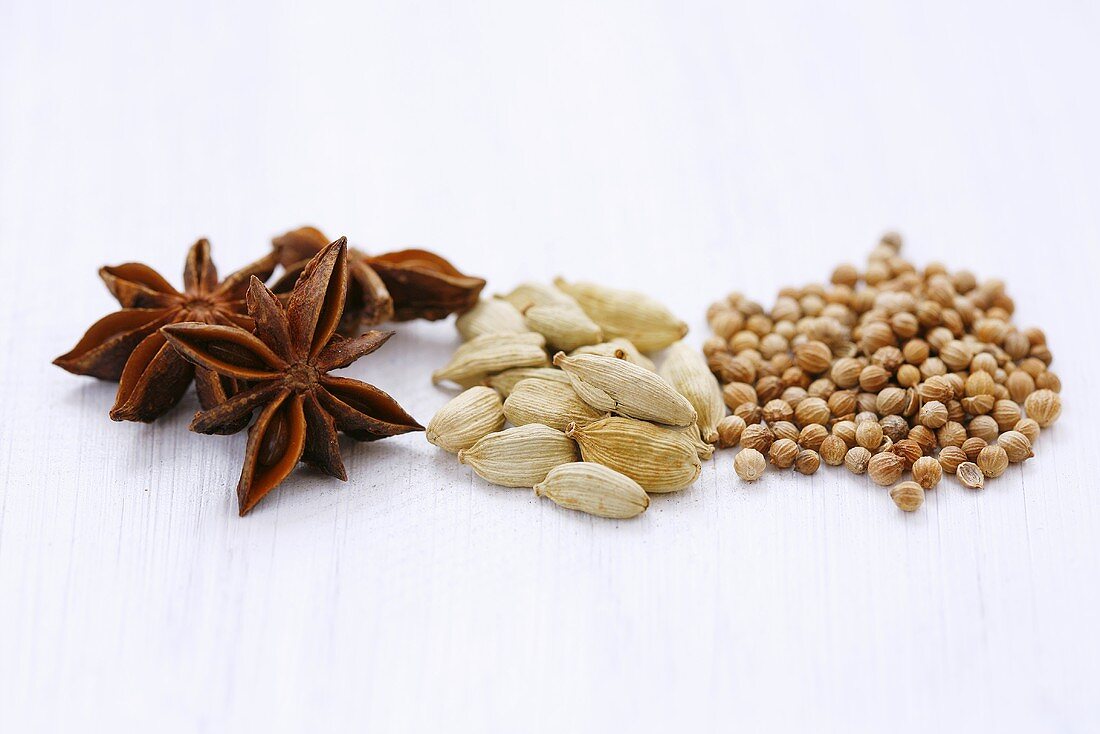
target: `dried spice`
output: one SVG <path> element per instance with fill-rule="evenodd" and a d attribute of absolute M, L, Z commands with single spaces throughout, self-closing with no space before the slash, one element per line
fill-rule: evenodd
<path fill-rule="evenodd" d="M 568 282 L 558 277 L 554 283 L 557 288 L 574 298 L 587 315 L 600 327 L 605 335 L 610 338 L 619 337 L 627 339 L 644 352 L 657 351 L 665 348 L 682 338 L 688 331 L 687 325 L 672 314 L 665 306 L 646 295 L 637 292 L 606 287 L 588 282 Z"/>
<path fill-rule="evenodd" d="M 478 475 L 490 482 L 501 486 L 517 488 L 531 488 L 544 481 L 551 470 L 559 465 L 574 462 L 579 458 L 576 444 L 562 432 L 541 424 L 531 423 L 488 434 L 469 448 L 458 453 L 459 462 L 471 466 Z"/>
<path fill-rule="evenodd" d="M 677 491 L 693 483 L 722 435 L 717 423 L 724 409 L 718 386 L 705 361 L 683 344 L 674 345 L 660 374 L 643 350 L 666 347 L 687 328 L 659 304 L 643 295 L 586 284 L 559 283 L 560 287 L 528 281 L 505 294 L 482 301 L 455 323 L 463 340 L 447 365 L 433 373 L 433 383 L 452 382 L 474 390 L 492 388 L 503 401 L 505 430 L 485 436 L 459 456 L 488 481 L 509 486 L 535 486 L 536 493 L 568 507 L 596 515 L 619 517 L 633 516 L 648 506 L 648 493 Z M 447 425 L 461 419 L 451 401 L 428 426 Z M 622 334 L 630 333 L 647 345 L 642 351 Z M 734 428 L 728 420 L 724 426 L 727 439 Z M 583 462 L 576 463 L 571 453 L 578 449 Z M 452 428 L 458 436 L 470 433 Z"/>
<path fill-rule="evenodd" d="M 439 320 L 453 313 L 463 313 L 475 305 L 485 284 L 483 279 L 463 274 L 444 258 L 426 250 L 409 249 L 372 256 L 352 248 L 348 254 L 350 275 L 347 306 L 340 326 L 341 334 L 355 333 L 360 325 L 374 325 L 392 318 L 401 321 L 418 319 Z M 274 293 L 285 294 L 292 289 L 309 260 L 328 245 L 329 241 L 317 228 L 303 227 L 273 239 L 273 245 L 286 274 L 273 285 Z"/>
<path fill-rule="evenodd" d="M 632 479 L 607 467 L 589 462 L 573 462 L 555 467 L 547 475 L 544 481 L 533 486 L 536 496 L 548 498 L 560 506 L 598 516 L 615 519 L 627 519 L 637 516 L 648 508 L 650 502 L 648 494 Z"/>
<path fill-rule="evenodd" d="M 206 239 L 201 239 L 191 247 L 185 263 L 183 292 L 176 290 L 164 277 L 145 264 L 135 263 L 102 267 L 99 275 L 124 308 L 97 321 L 71 351 L 55 359 L 53 363 L 71 372 L 121 383 L 109 416 L 114 420 L 152 422 L 176 405 L 194 379 L 200 402 L 205 409 L 217 405 L 242 387 L 232 376 L 220 377 L 202 368 L 195 368 L 168 345 L 160 327 L 179 322 L 192 322 L 252 329 L 253 324 L 245 309 L 245 294 L 251 278 L 268 279 L 277 265 L 272 254 L 220 280 Z M 221 426 L 221 432 L 234 432 L 243 428 L 244 423 L 227 423 Z"/>
<path fill-rule="evenodd" d="M 759 450 L 751 448 L 744 448 L 736 454 L 734 461 L 735 472 L 742 481 L 753 482 L 761 478 L 765 473 L 767 463 L 763 455 Z"/>
<path fill-rule="evenodd" d="M 890 490 L 890 497 L 894 501 L 898 508 L 906 512 L 914 512 L 923 504 L 925 496 L 925 492 L 923 487 L 915 481 L 906 481 L 898 484 Z"/>
<path fill-rule="evenodd" d="M 689 435 L 676 429 L 626 417 L 610 416 L 586 425 L 571 424 L 565 433 L 579 444 L 583 458 L 609 467 L 631 478 L 649 492 L 665 493 L 680 490 L 695 482 L 702 470 L 697 448 Z"/>
<path fill-rule="evenodd" d="M 865 269 L 840 265 L 828 283 L 782 289 L 770 310 L 736 292 L 708 307 L 707 317 L 714 334 L 702 346 L 707 365 L 721 384 L 724 403 L 737 419 L 737 439 L 743 447 L 767 451 L 769 434 L 790 440 L 792 423 L 808 434 L 798 436 L 799 449 L 820 451 L 827 465 L 845 464 L 855 474 L 867 473 L 882 486 L 892 486 L 911 468 L 921 490 L 936 486 L 944 472 L 959 473 L 964 486 L 983 486 L 985 479 L 1001 475 L 1009 464 L 1030 459 L 1039 431 L 1053 424 L 1061 414 L 1060 378 L 1049 369 L 1053 357 L 1041 329 L 1020 329 L 1011 322 L 1016 307 L 1001 280 L 980 281 L 966 270 L 952 273 L 936 262 L 920 270 L 901 256 L 901 236 L 888 232 L 869 256 Z M 915 492 L 899 484 L 913 510 Z M 719 429 L 721 447 L 731 446 Z M 783 459 L 788 452 L 785 445 L 777 453 Z"/>
<path fill-rule="evenodd" d="M 342 238 L 320 251 L 302 270 L 300 278 L 288 296 L 285 308 L 259 280 L 253 277 L 247 291 L 247 310 L 255 324 L 255 334 L 241 327 L 191 322 L 164 327 L 163 332 L 173 347 L 189 361 L 222 376 L 250 383 L 251 387 L 215 407 L 197 413 L 191 429 L 206 434 L 247 419 L 258 409 L 259 415 L 249 432 L 244 465 L 238 486 L 239 511 L 242 516 L 288 476 L 301 460 L 342 481 L 347 479 L 340 453 L 337 430 L 359 441 L 369 441 L 423 429 L 393 398 L 372 385 L 351 379 L 329 375 L 329 371 L 346 367 L 382 346 L 394 333 L 373 331 L 349 340 L 335 336 L 343 311 L 349 279 L 347 241 Z"/>
<path fill-rule="evenodd" d="M 657 374 L 624 360 L 597 355 L 585 355 L 569 356 L 559 351 L 552 362 L 569 376 L 572 386 L 583 400 L 597 410 L 617 413 L 638 419 L 673 426 L 687 426 L 696 423 L 698 415 L 690 402 L 665 380 Z"/>
<path fill-rule="evenodd" d="M 430 443 L 453 453 L 470 447 L 485 435 L 499 431 L 504 427 L 505 419 L 501 397 L 494 389 L 482 386 L 475 386 L 458 395 L 437 412 L 429 422 L 426 431 L 426 438 Z"/>

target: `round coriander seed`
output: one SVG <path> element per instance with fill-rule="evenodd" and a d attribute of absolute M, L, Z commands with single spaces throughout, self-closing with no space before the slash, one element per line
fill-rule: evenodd
<path fill-rule="evenodd" d="M 740 444 L 741 448 L 754 449 L 762 453 L 768 451 L 774 440 L 774 435 L 768 427 L 761 424 L 756 423 L 747 426 L 741 433 Z"/>
<path fill-rule="evenodd" d="M 832 352 L 828 345 L 819 341 L 809 341 L 795 347 L 794 352 L 795 362 L 797 366 L 809 374 L 814 375 L 824 372 L 830 368 L 832 360 Z"/>
<path fill-rule="evenodd" d="M 717 426 L 717 430 L 719 438 L 718 445 L 721 448 L 728 448 L 737 445 L 740 439 L 742 433 L 746 427 L 745 421 L 738 416 L 730 415 L 721 419 Z"/>
<path fill-rule="evenodd" d="M 767 463 L 762 453 L 756 449 L 746 448 L 738 452 L 734 459 L 734 465 L 735 471 L 740 479 L 746 482 L 754 482 L 761 478 L 765 472 Z"/>
<path fill-rule="evenodd" d="M 826 438 L 830 435 L 828 429 L 823 425 L 814 423 L 806 426 L 800 431 L 797 441 L 803 448 L 818 450 Z"/>
<path fill-rule="evenodd" d="M 794 424 L 786 421 L 781 421 L 769 424 L 769 427 L 772 431 L 776 439 L 784 438 L 789 439 L 797 443 L 800 435 L 800 432 Z"/>
<path fill-rule="evenodd" d="M 1027 396 L 1024 406 L 1028 418 L 1032 419 L 1042 428 L 1047 428 L 1057 420 L 1061 412 L 1061 399 L 1057 393 L 1049 389 L 1039 389 Z"/>
<path fill-rule="evenodd" d="M 836 422 L 832 429 L 832 434 L 844 441 L 846 445 L 850 448 L 858 444 L 856 436 L 857 424 L 850 420 Z"/>
<path fill-rule="evenodd" d="M 955 474 L 959 466 L 968 461 L 967 455 L 960 447 L 948 446 L 941 450 L 938 458 L 943 471 L 949 474 Z"/>
<path fill-rule="evenodd" d="M 964 441 L 961 448 L 966 455 L 968 461 L 976 462 L 978 456 L 982 450 L 988 446 L 988 442 L 984 438 L 976 437 L 972 437 Z"/>
<path fill-rule="evenodd" d="M 914 481 L 906 481 L 898 484 L 890 490 L 890 496 L 898 508 L 906 512 L 913 512 L 920 508 L 924 501 L 925 492 L 921 485 Z"/>
<path fill-rule="evenodd" d="M 820 464 L 820 458 L 817 452 L 810 449 L 804 449 L 798 453 L 795 462 L 795 469 L 800 473 L 806 475 L 812 475 L 818 471 Z"/>
<path fill-rule="evenodd" d="M 889 486 L 895 483 L 901 477 L 905 470 L 905 461 L 898 455 L 888 452 L 884 452 L 872 456 L 868 464 L 868 473 L 872 480 L 881 486 Z"/>
<path fill-rule="evenodd" d="M 1061 392 L 1061 380 L 1054 371 L 1047 370 L 1039 374 L 1035 381 L 1036 387 L 1040 389 L 1048 389 L 1056 393 Z"/>
<path fill-rule="evenodd" d="M 935 488 L 941 480 L 943 471 L 941 464 L 938 460 L 932 457 L 925 456 L 920 458 L 913 464 L 912 468 L 913 478 L 923 489 L 928 490 Z"/>
<path fill-rule="evenodd" d="M 1039 425 L 1034 419 L 1028 418 L 1024 418 L 1017 423 L 1013 430 L 1021 433 L 1034 445 L 1039 437 L 1041 430 Z"/>
<path fill-rule="evenodd" d="M 819 449 L 822 459 L 828 466 L 838 466 L 842 464 L 848 451 L 847 446 L 843 440 L 838 437 L 833 435 L 828 435 L 820 444 Z"/>
<path fill-rule="evenodd" d="M 998 445 L 1004 449 L 1010 463 L 1020 463 L 1034 456 L 1030 440 L 1021 432 L 1014 430 L 1004 432 L 998 439 Z"/>
<path fill-rule="evenodd" d="M 799 453 L 799 448 L 797 443 L 791 439 L 785 438 L 780 438 L 773 442 L 769 450 L 769 460 L 775 466 L 782 469 L 790 468 L 794 463 Z"/>
<path fill-rule="evenodd" d="M 794 412 L 795 422 L 802 427 L 812 424 L 817 424 L 826 425 L 831 417 L 831 413 L 825 400 L 815 397 L 807 397 L 799 402 Z"/>
<path fill-rule="evenodd" d="M 856 440 L 857 444 L 869 450 L 873 451 L 881 445 L 883 440 L 883 431 L 881 425 L 876 421 L 864 421 L 856 425 Z"/>
<path fill-rule="evenodd" d="M 1001 476 L 1006 470 L 1009 464 L 1009 461 L 1006 450 L 1000 446 L 995 444 L 985 447 L 979 454 L 976 463 L 984 475 L 988 478 L 996 478 Z"/>
<path fill-rule="evenodd" d="M 991 415 L 980 415 L 973 418 L 967 426 L 967 434 L 971 437 L 976 437 L 984 440 L 988 443 L 996 440 L 999 433 L 999 429 L 997 423 Z"/>
<path fill-rule="evenodd" d="M 945 403 L 938 401 L 929 401 L 920 409 L 918 419 L 921 424 L 930 429 L 937 429 L 942 427 L 949 421 L 949 413 Z"/>
<path fill-rule="evenodd" d="M 848 450 L 845 456 L 844 463 L 847 469 L 854 474 L 859 475 L 866 473 L 872 456 L 869 450 L 860 446 L 856 446 Z"/>

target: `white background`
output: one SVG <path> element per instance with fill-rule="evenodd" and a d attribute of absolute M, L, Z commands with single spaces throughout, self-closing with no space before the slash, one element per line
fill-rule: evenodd
<path fill-rule="evenodd" d="M 1098 724 L 1098 480 L 1096 284 L 1100 262 L 1097 9 L 1095 3 L 682 3 L 678 2 L 72 3 L 3 0 L 0 10 L 0 728 L 5 730 L 316 731 L 339 726 L 376 731 L 677 731 L 695 729 L 858 731 L 1095 731 Z M 348 485 L 301 470 L 245 519 L 236 517 L 235 485 L 245 440 L 189 434 L 193 398 L 154 427 L 110 422 L 113 387 L 50 366 L 113 303 L 95 275 L 98 265 L 140 259 L 177 282 L 187 246 L 205 234 L 224 273 L 258 256 L 272 235 L 306 222 L 375 251 L 421 244 L 490 279 L 489 293 L 557 273 L 642 289 L 668 302 L 704 339 L 706 303 L 735 288 L 769 303 L 780 286 L 822 280 L 839 260 L 860 261 L 886 227 L 904 231 L 909 256 L 1007 279 L 1022 323 L 1045 327 L 1065 386 L 1063 420 L 1040 438 L 1037 458 L 973 494 L 948 479 L 915 515 L 898 513 L 884 491 L 843 471 L 772 473 L 753 487 L 736 482 L 730 453 L 719 454 L 689 491 L 656 499 L 644 517 L 621 524 L 569 513 L 524 491 L 490 487 L 417 435 L 347 448 Z M 427 379 L 457 343 L 450 323 L 418 323 L 349 371 L 393 393 L 423 423 L 450 396 Z"/>

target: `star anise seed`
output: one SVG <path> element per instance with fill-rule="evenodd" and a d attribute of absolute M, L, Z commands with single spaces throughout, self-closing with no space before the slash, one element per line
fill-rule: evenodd
<path fill-rule="evenodd" d="M 443 258 L 427 250 L 411 249 L 372 256 L 353 248 L 349 252 L 351 279 L 341 333 L 354 334 L 360 324 L 370 326 L 391 319 L 402 321 L 417 319 L 439 320 L 453 313 L 462 313 L 475 305 L 485 284 L 483 279 L 465 275 Z M 302 227 L 274 239 L 273 244 L 286 273 L 271 287 L 274 292 L 282 294 L 290 290 L 308 259 L 323 248 L 329 240 L 314 227 Z"/>
<path fill-rule="evenodd" d="M 55 364 L 75 374 L 91 376 L 120 383 L 110 417 L 117 421 L 152 422 L 176 405 L 193 379 L 202 407 L 211 407 L 223 401 L 240 387 L 231 379 L 223 379 L 204 369 L 196 369 L 169 346 L 160 331 L 161 326 L 179 322 L 199 322 L 252 328 L 252 321 L 245 313 L 244 296 L 252 276 L 268 279 L 277 265 L 277 258 L 269 255 L 220 281 L 210 255 L 210 243 L 202 238 L 190 248 L 185 265 L 183 292 L 178 291 L 162 276 L 146 264 L 132 263 L 101 268 L 100 276 L 123 308 L 96 322 L 72 350 L 54 360 Z M 223 431 L 240 430 L 244 425 L 225 424 Z"/>
<path fill-rule="evenodd" d="M 344 237 L 321 250 L 306 266 L 283 307 L 275 295 L 255 278 L 247 292 L 247 308 L 255 324 L 255 334 L 235 326 L 183 323 L 165 326 L 163 332 L 171 343 L 188 361 L 223 376 L 248 383 L 252 386 L 219 405 L 197 413 L 191 429 L 203 433 L 217 433 L 222 425 L 249 418 L 257 409 L 260 415 L 250 429 L 238 494 L 240 515 L 246 514 L 302 461 L 332 476 L 346 481 L 337 435 L 338 430 L 358 440 L 367 441 L 424 429 L 391 397 L 368 383 L 327 374 L 379 349 L 395 332 L 372 331 L 348 340 L 335 335 L 342 316 L 349 281 L 348 252 Z"/>

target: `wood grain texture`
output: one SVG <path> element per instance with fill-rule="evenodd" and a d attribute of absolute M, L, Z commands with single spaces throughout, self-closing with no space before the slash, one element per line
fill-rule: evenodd
<path fill-rule="evenodd" d="M 1074 1 L 1015 8 L 1002 3 L 428 3 L 78 3 L 13 1 L 0 4 L 0 379 L 0 726 L 5 731 L 550 731 L 814 730 L 819 731 L 1092 731 L 1100 717 L 1096 612 L 1100 574 L 1095 318 L 1100 262 L 1097 7 Z M 251 260 L 275 233 L 309 222 L 375 251 L 416 244 L 439 250 L 502 290 L 525 278 L 586 277 L 652 292 L 689 321 L 700 344 L 707 302 L 733 288 L 768 301 L 780 286 L 821 280 L 838 260 L 859 261 L 884 227 L 900 227 L 916 262 L 938 260 L 1008 280 L 1022 321 L 1046 327 L 1064 385 L 1064 418 L 1038 441 L 1038 457 L 974 494 L 947 480 L 915 515 L 898 513 L 884 491 L 835 469 L 807 478 L 773 472 L 751 488 L 735 481 L 730 453 L 719 453 L 690 491 L 658 498 L 638 521 L 608 522 L 564 511 L 526 491 L 493 488 L 415 435 L 346 449 L 348 485 L 302 470 L 242 521 L 232 495 L 245 440 L 188 434 L 193 399 L 153 428 L 108 421 L 112 388 L 49 366 L 112 303 L 94 275 L 101 263 L 144 260 L 176 280 L 190 242 L 207 235 L 225 272 Z M 393 393 L 423 423 L 449 396 L 428 381 L 456 344 L 452 325 L 409 324 L 377 354 L 348 371 Z"/>

